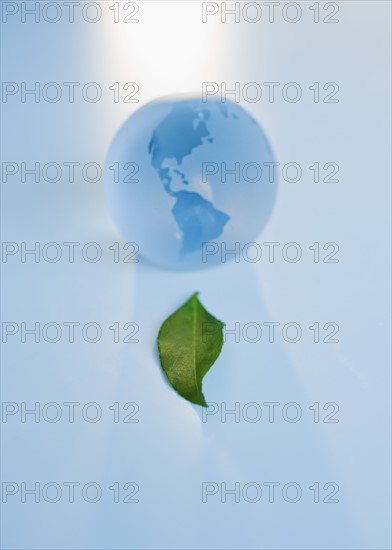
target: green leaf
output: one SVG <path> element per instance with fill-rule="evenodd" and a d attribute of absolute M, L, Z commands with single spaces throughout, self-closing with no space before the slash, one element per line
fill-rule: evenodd
<path fill-rule="evenodd" d="M 193 403 L 208 407 L 202 392 L 202 380 L 220 354 L 223 344 L 223 323 L 214 317 L 203 307 L 198 298 L 198 293 L 194 293 L 188 301 L 163 322 L 158 337 L 158 347 L 161 366 L 173 388 L 183 397 Z"/>

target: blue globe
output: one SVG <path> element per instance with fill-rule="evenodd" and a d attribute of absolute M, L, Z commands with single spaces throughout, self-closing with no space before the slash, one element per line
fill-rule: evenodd
<path fill-rule="evenodd" d="M 105 187 L 108 205 L 117 226 L 128 241 L 136 243 L 141 256 L 154 263 L 173 269 L 200 269 L 245 256 L 249 261 L 254 261 L 253 243 L 265 225 L 272 210 L 276 194 L 276 181 L 271 181 L 273 154 L 265 134 L 254 118 L 238 104 L 220 99 L 205 100 L 195 97 L 163 98 L 146 104 L 128 118 L 115 136 L 108 153 L 105 168 Z"/>

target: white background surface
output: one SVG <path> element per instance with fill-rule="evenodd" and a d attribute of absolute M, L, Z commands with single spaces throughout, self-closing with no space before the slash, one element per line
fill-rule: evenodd
<path fill-rule="evenodd" d="M 3 82 L 98 81 L 106 93 L 100 102 L 21 103 L 19 95 L 3 104 L 3 162 L 102 162 L 114 132 L 136 106 L 113 101 L 109 86 L 116 82 L 138 81 L 140 104 L 166 93 L 201 89 L 201 82 L 299 82 L 307 94 L 299 103 L 275 102 L 243 103 L 263 125 L 282 164 L 293 160 L 305 167 L 334 160 L 340 165 L 339 184 L 314 184 L 308 171 L 297 185 L 281 181 L 276 208 L 259 242 L 299 242 L 304 252 L 302 260 L 292 264 L 284 261 L 229 264 L 204 272 L 182 273 L 163 270 L 147 264 L 115 263 L 109 245 L 122 241 L 106 211 L 101 182 L 21 183 L 16 177 L 2 184 L 2 240 L 17 242 L 98 242 L 104 251 L 101 261 L 89 264 L 77 254 L 75 262 L 21 262 L 20 253 L 3 262 L 2 322 L 99 322 L 105 329 L 100 343 L 34 342 L 21 343 L 20 333 L 3 345 L 2 401 L 20 403 L 98 402 L 104 411 L 101 420 L 93 425 L 79 418 L 72 424 L 63 419 L 57 423 L 22 421 L 19 413 L 2 423 L 2 480 L 20 483 L 99 482 L 104 497 L 94 505 L 77 498 L 74 502 L 21 502 L 20 493 L 3 504 L 3 547 L 12 549 L 157 548 L 389 549 L 390 455 L 388 440 L 390 401 L 387 229 L 389 223 L 390 109 L 389 2 L 340 2 L 339 24 L 313 24 L 308 2 L 301 2 L 303 18 L 291 25 L 278 16 L 273 24 L 264 18 L 257 24 L 226 22 L 214 17 L 202 24 L 200 2 L 140 2 L 139 24 L 113 24 L 107 2 L 101 2 L 104 15 L 99 23 L 22 23 L 16 16 L 3 25 Z M 203 422 L 200 411 L 177 396 L 164 382 L 156 357 L 155 340 L 161 322 L 197 289 L 205 306 L 232 329 L 236 322 L 298 322 L 305 331 L 300 343 L 289 344 L 280 337 L 271 345 L 265 338 L 254 344 L 228 336 L 222 355 L 204 381 L 205 398 L 233 409 L 235 403 L 298 402 L 304 411 L 298 423 L 267 422 L 265 406 L 259 423 L 221 421 L 218 414 Z M 220 501 L 220 494 L 201 503 L 201 482 L 299 482 L 305 494 L 296 505 L 279 498 L 270 504 L 265 493 L 259 503 Z M 339 323 L 339 344 L 313 344 L 308 327 L 316 321 Z M 139 504 L 115 504 L 109 487 L 114 481 L 139 483 Z M 116 321 L 139 323 L 139 344 L 115 344 L 109 327 Z M 339 243 L 339 264 L 314 263 L 309 248 L 315 241 Z M 338 104 L 314 103 L 308 87 L 316 81 L 339 83 Z M 340 488 L 338 504 L 313 503 L 308 487 L 315 483 L 337 482 Z M 309 405 L 336 401 L 340 408 L 336 424 L 313 423 Z M 110 404 L 139 403 L 138 424 L 113 423 Z"/>

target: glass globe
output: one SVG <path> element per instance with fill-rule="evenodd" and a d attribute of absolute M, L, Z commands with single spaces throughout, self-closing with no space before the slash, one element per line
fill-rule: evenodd
<path fill-rule="evenodd" d="M 127 241 L 135 243 L 141 256 L 154 263 L 173 269 L 200 269 L 223 263 L 247 254 L 252 262 L 252 244 L 265 225 L 274 205 L 277 187 L 273 169 L 274 157 L 268 141 L 258 122 L 239 104 L 214 98 L 207 101 L 197 97 L 161 98 L 145 105 L 128 118 L 116 134 L 110 147 L 105 164 L 105 188 L 108 206 L 119 229 Z"/>

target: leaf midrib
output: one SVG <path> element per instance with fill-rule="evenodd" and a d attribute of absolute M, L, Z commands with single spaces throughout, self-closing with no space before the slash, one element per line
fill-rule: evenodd
<path fill-rule="evenodd" d="M 197 371 L 196 370 L 196 312 L 197 302 L 196 300 L 197 294 L 194 294 L 192 298 L 193 312 L 193 363 L 194 373 L 196 392 L 198 394 Z"/>

